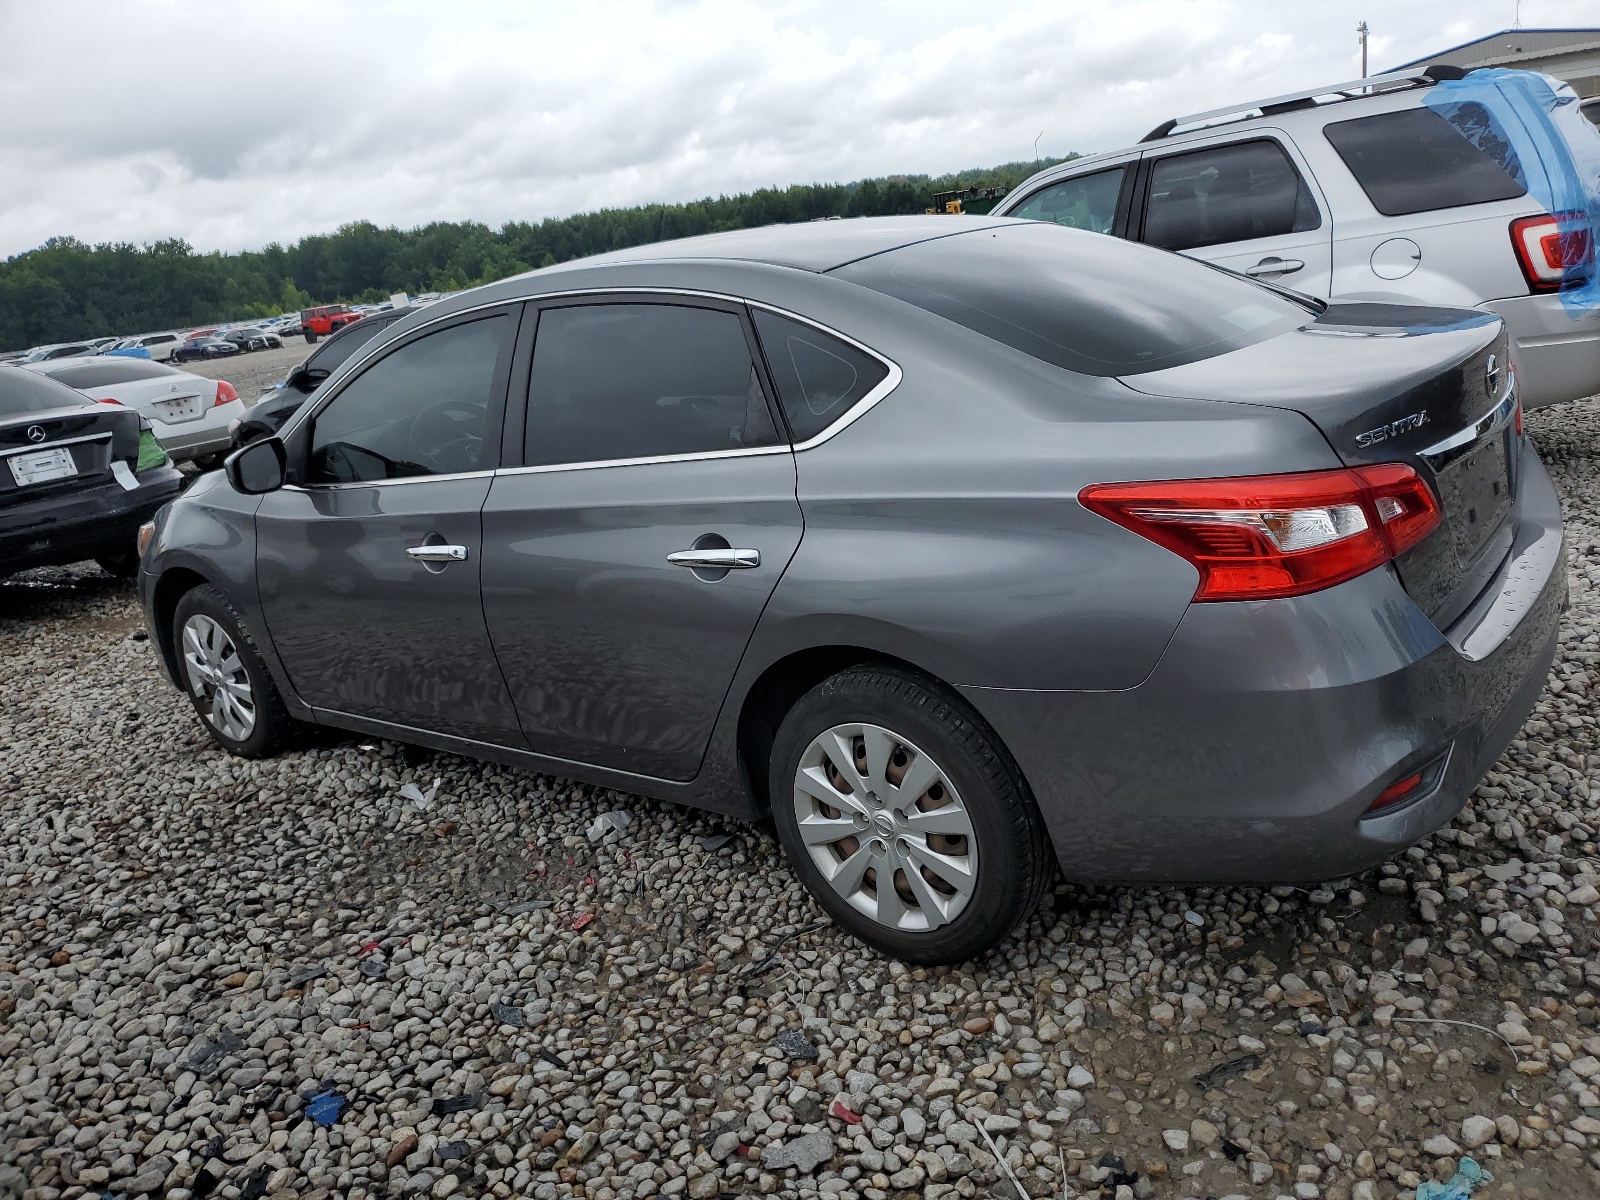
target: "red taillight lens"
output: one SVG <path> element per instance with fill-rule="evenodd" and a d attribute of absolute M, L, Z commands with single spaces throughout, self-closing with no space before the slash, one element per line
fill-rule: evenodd
<path fill-rule="evenodd" d="M 1196 602 L 1280 598 L 1324 589 L 1372 570 L 1420 542 L 1441 522 L 1439 507 L 1428 485 L 1406 464 L 1382 464 L 1358 468 L 1250 477 L 1091 485 L 1078 494 L 1085 507 L 1185 558 L 1201 572 Z"/>
<path fill-rule="evenodd" d="M 238 393 L 231 383 L 225 380 L 218 380 L 214 406 L 219 406 L 238 399 Z"/>
<path fill-rule="evenodd" d="M 95 400 L 98 403 L 117 406 L 121 406 L 121 403 L 117 399 L 109 397 L 102 397 Z"/>
<path fill-rule="evenodd" d="M 1512 221 L 1510 228 L 1512 241 L 1519 263 L 1531 290 L 1541 292 L 1558 291 L 1567 272 L 1591 264 L 1594 256 L 1593 236 L 1584 214 L 1574 212 L 1554 215 L 1541 214 Z"/>

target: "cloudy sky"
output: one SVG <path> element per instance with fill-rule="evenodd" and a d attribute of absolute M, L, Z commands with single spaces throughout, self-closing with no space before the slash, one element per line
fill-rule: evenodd
<path fill-rule="evenodd" d="M 0 257 L 64 233 L 92 242 L 184 238 L 201 250 L 254 248 L 362 219 L 408 227 L 434 219 L 530 220 L 646 201 L 676 201 L 773 185 L 952 170 L 1033 157 L 1103 149 L 1131 142 L 1167 117 L 1358 75 L 1355 23 L 1369 21 L 1374 72 L 1512 24 L 1515 0 L 1408 0 L 1378 4 L 1320 0 L 794 0 L 788 3 L 675 0 L 346 2 L 195 4 L 187 0 L 0 0 Z M 1600 0 L 1523 0 L 1523 27 L 1600 25 Z"/>

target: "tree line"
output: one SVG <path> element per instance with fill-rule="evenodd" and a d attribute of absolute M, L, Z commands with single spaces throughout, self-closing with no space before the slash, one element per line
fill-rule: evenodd
<path fill-rule="evenodd" d="M 898 176 L 838 184 L 797 185 L 677 204 L 654 204 L 592 212 L 533 223 L 513 220 L 497 230 L 477 222 L 436 222 L 406 231 L 359 220 L 286 246 L 273 243 L 258 251 L 197 253 L 183 240 L 165 240 L 142 246 L 125 243 L 88 245 L 72 237 L 54 237 L 42 246 L 0 262 L 0 349 L 271 316 L 318 303 L 379 301 L 396 292 L 452 291 L 580 257 L 683 236 L 829 217 L 899 215 L 925 211 L 937 192 L 974 187 L 1009 187 L 1059 159 L 1047 159 L 937 176 Z"/>

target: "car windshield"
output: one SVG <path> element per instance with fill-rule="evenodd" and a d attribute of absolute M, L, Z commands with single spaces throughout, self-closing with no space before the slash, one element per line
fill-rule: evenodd
<path fill-rule="evenodd" d="M 87 397 L 46 376 L 30 371 L 0 366 L 0 418 L 78 406 L 90 403 Z"/>
<path fill-rule="evenodd" d="M 1086 375 L 1125 377 L 1213 357 L 1283 333 L 1313 319 L 1308 309 L 1250 281 L 1176 254 L 1094 233 L 1030 221 L 918 243 L 851 263 L 833 274 L 910 303 L 1051 364 Z"/>

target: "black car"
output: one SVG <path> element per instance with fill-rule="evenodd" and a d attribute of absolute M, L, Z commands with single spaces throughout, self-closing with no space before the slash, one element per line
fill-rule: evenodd
<path fill-rule="evenodd" d="M 231 343 L 244 352 L 248 352 L 282 347 L 282 341 L 277 335 L 256 327 L 242 327 L 225 331 L 217 335 L 221 339 Z"/>
<path fill-rule="evenodd" d="M 221 337 L 206 336 L 187 340 L 172 352 L 171 361 L 180 363 L 184 362 L 227 357 L 241 353 L 239 346 Z"/>
<path fill-rule="evenodd" d="M 239 421 L 233 431 L 233 445 L 238 448 L 260 438 L 275 434 L 321 382 L 375 336 L 415 310 L 413 305 L 373 314 L 339 329 L 282 381 L 262 394 Z"/>
<path fill-rule="evenodd" d="M 0 576 L 33 567 L 93 559 L 111 574 L 126 578 L 137 572 L 136 538 L 139 525 L 180 492 L 182 477 L 141 416 L 134 409 L 97 403 L 49 377 L 14 368 L 0 367 L 0 524 Z"/>

